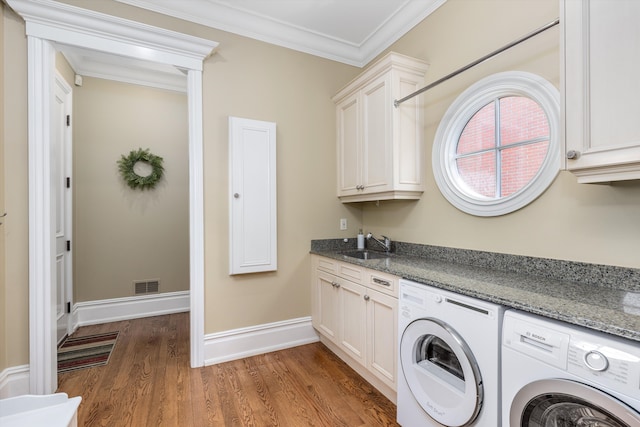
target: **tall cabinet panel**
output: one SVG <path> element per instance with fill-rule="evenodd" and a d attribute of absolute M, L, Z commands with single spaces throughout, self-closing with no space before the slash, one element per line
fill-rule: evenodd
<path fill-rule="evenodd" d="M 640 26 L 640 3 L 636 0 L 563 0 L 564 47 L 564 81 L 565 99 L 564 103 L 567 155 L 567 168 L 576 175 L 579 183 L 593 183 L 636 179 L 640 179 L 640 105 L 638 101 L 640 95 Z"/>
<path fill-rule="evenodd" d="M 418 199 L 423 191 L 422 151 L 424 126 L 422 96 L 418 96 L 396 107 L 393 102 L 423 87 L 427 64 L 422 61 L 391 52 L 375 63 L 333 97 L 336 104 L 338 175 L 338 197 L 344 202 L 352 202 L 394 199 Z"/>

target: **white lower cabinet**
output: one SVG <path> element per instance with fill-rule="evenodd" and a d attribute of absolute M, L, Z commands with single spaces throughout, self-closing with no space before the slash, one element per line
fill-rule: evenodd
<path fill-rule="evenodd" d="M 321 336 L 321 341 L 391 400 L 395 402 L 396 393 L 397 343 L 398 277 L 320 256 L 312 255 L 312 324 Z"/>

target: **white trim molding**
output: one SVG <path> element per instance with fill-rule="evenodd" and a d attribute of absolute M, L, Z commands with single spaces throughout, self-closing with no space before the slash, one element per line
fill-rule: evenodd
<path fill-rule="evenodd" d="M 284 349 L 320 341 L 319 337 L 312 326 L 310 316 L 294 319 L 232 330 L 205 335 L 205 365 L 211 365 Z"/>
<path fill-rule="evenodd" d="M 0 399 L 8 398 L 23 395 L 29 393 L 29 365 L 19 365 L 21 366 L 9 367 L 0 372 Z"/>
<path fill-rule="evenodd" d="M 123 3 L 192 22 L 317 56 L 355 66 L 362 67 L 371 61 L 385 49 L 444 4 L 447 0 L 402 1 L 396 12 L 387 19 L 379 26 L 358 40 L 348 40 L 327 34 L 255 12 L 231 1 L 203 0 L 177 1 L 173 0 L 115 0 Z"/>
<path fill-rule="evenodd" d="M 140 318 L 149 317 L 189 311 L 189 290 L 159 294 L 90 301 L 75 303 L 73 311 L 74 331 L 77 327 Z"/>
<path fill-rule="evenodd" d="M 189 130 L 190 287 L 191 301 L 191 367 L 203 366 L 204 318 L 204 233 L 202 143 L 202 72 L 204 59 L 212 53 L 219 43 L 48 0 L 5 0 L 26 22 L 26 34 L 28 38 L 29 218 L 29 310 L 30 394 L 50 394 L 57 388 L 55 324 L 53 305 L 56 299 L 51 286 L 55 237 L 52 226 L 54 222 L 51 195 L 56 186 L 49 173 L 51 162 L 50 135 L 51 96 L 55 71 L 55 47 L 66 45 L 181 67 L 187 72 L 188 85 L 187 94 L 189 106 L 188 122 Z"/>

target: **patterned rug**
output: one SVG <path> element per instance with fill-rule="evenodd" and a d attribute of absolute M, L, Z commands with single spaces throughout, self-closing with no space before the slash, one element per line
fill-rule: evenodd
<path fill-rule="evenodd" d="M 58 348 L 57 356 L 58 360 L 58 374 L 62 373 L 85 368 L 107 365 L 119 333 L 119 331 L 107 333 L 80 337 L 68 337 Z"/>

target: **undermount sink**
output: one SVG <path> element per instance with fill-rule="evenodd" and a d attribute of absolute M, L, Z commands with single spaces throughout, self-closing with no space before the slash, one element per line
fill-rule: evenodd
<path fill-rule="evenodd" d="M 379 259 L 385 259 L 390 257 L 390 253 L 377 252 L 373 251 L 361 250 L 354 250 L 356 251 L 342 252 L 345 257 L 357 258 L 362 260 Z"/>

